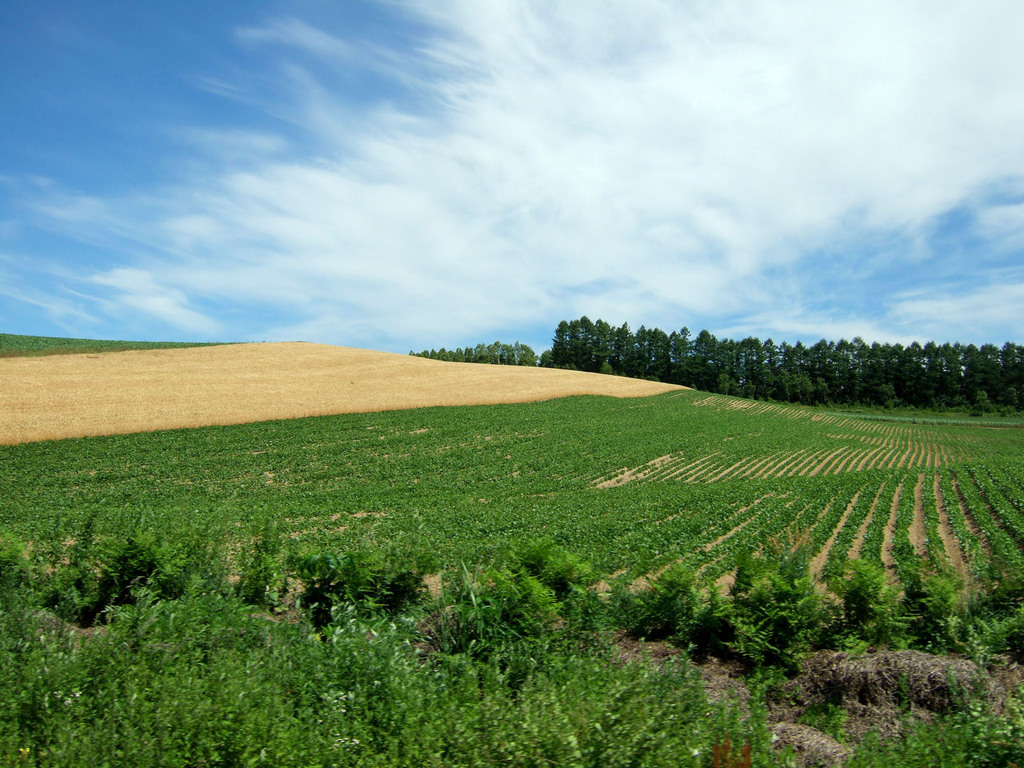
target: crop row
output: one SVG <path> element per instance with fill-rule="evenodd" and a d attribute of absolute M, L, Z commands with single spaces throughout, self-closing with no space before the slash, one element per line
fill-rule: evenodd
<path fill-rule="evenodd" d="M 963 459 L 963 454 L 939 443 L 909 443 L 903 446 L 886 446 L 863 448 L 847 445 L 836 448 L 803 448 L 781 451 L 767 455 L 746 456 L 733 460 L 723 457 L 721 452 L 695 457 L 671 454 L 654 459 L 641 466 L 623 468 L 595 479 L 594 486 L 606 488 L 633 482 L 657 482 L 676 481 L 688 483 L 704 483 L 747 478 L 775 478 L 832 475 L 871 470 L 922 469 L 939 468 Z"/>

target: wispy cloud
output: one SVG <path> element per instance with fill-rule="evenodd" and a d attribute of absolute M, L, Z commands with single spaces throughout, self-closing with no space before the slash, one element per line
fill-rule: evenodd
<path fill-rule="evenodd" d="M 981 311 L 967 327 L 956 324 L 996 301 L 1018 300 L 1024 279 L 992 288 L 984 274 L 968 295 L 941 286 L 915 299 L 901 296 L 908 283 L 972 270 L 929 241 L 937 217 L 971 205 L 974 231 L 1002 244 L 988 266 L 998 270 L 1019 254 L 1024 223 L 1019 199 L 988 203 L 984 191 L 1024 165 L 1024 69 L 1018 65 L 1024 18 L 1016 3 L 771 3 L 675 4 L 650 1 L 634 3 L 423 3 L 412 6 L 427 32 L 403 51 L 352 40 L 309 19 L 281 18 L 236 30 L 236 40 L 249 55 L 273 60 L 264 101 L 280 121 L 213 131 L 182 126 L 188 157 L 204 156 L 196 172 L 122 199 L 42 201 L 35 210 L 84 237 L 124 237 L 132 243 L 88 280 L 107 289 L 105 312 L 145 311 L 176 328 L 208 333 L 228 327 L 226 317 L 247 310 L 251 336 L 311 339 L 394 349 L 462 343 L 583 314 L 646 325 L 747 329 L 754 335 L 904 338 L 922 328 L 938 339 L 954 338 L 959 328 L 1004 337 L 1022 326 Z M 354 92 L 353 71 L 393 85 L 378 97 Z M 210 75 L 222 93 L 232 85 Z"/>
<path fill-rule="evenodd" d="M 140 313 L 157 318 L 172 327 L 204 335 L 217 333 L 221 327 L 218 322 L 189 307 L 189 299 L 183 291 L 163 285 L 150 273 L 139 269 L 119 268 L 93 277 L 91 282 L 98 286 L 113 289 L 113 296 L 104 300 L 113 314 Z"/>
<path fill-rule="evenodd" d="M 921 292 L 895 301 L 890 311 L 895 322 L 914 331 L 913 336 L 919 340 L 939 338 L 970 341 L 982 340 L 997 343 L 1018 338 L 1004 334 L 1006 328 L 1024 328 L 1024 275 L 1017 273 L 1007 282 L 990 284 L 962 293 L 938 290 Z"/>

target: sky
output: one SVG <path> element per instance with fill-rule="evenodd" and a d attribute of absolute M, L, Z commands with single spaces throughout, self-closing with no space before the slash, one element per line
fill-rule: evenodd
<path fill-rule="evenodd" d="M 1024 5 L 1018 0 L 792 0 L 596 0 L 224 1 L 35 0 L 0 3 L 0 333 L 168 341 L 310 341 L 396 352 L 514 340 L 545 350 L 559 321 L 586 316 L 611 323 L 795 342 L 861 337 L 870 342 L 1024 343 Z"/>

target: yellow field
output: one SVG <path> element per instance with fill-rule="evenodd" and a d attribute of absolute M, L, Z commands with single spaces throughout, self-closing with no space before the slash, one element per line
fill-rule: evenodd
<path fill-rule="evenodd" d="M 672 385 L 574 371 L 443 362 L 404 355 L 306 343 L 228 345 L 178 349 L 0 359 L 0 444 L 302 417 L 436 406 L 527 402 L 581 394 L 640 397 L 682 388 Z"/>

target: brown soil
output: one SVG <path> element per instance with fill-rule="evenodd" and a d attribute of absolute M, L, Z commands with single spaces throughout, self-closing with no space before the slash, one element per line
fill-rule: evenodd
<path fill-rule="evenodd" d="M 682 458 L 681 454 L 669 454 L 657 458 L 636 469 L 624 468 L 614 475 L 607 479 L 601 479 L 596 483 L 595 487 L 602 489 L 620 486 L 632 482 L 645 480 L 668 464 L 677 462 Z"/>
<path fill-rule="evenodd" d="M 863 454 L 863 458 L 857 466 L 855 471 L 863 471 L 870 460 L 874 459 L 877 454 L 883 450 L 882 448 L 877 448 L 872 451 L 867 452 Z"/>
<path fill-rule="evenodd" d="M 741 477 L 745 477 L 760 470 L 762 466 L 772 461 L 775 455 L 774 454 L 770 456 L 759 460 L 752 464 L 739 475 Z"/>
<path fill-rule="evenodd" d="M 849 517 L 858 502 L 860 495 L 860 490 L 852 498 L 835 527 L 829 538 L 822 547 L 818 554 L 812 560 L 810 566 L 810 573 L 815 580 L 820 576 L 829 557 L 832 548 L 836 539 L 846 524 Z"/>
<path fill-rule="evenodd" d="M 914 491 L 915 497 L 914 514 L 908 535 L 917 555 L 923 557 L 927 551 L 927 543 L 923 494 L 925 476 L 920 474 Z"/>
<path fill-rule="evenodd" d="M 941 488 L 940 475 L 935 472 L 933 484 L 933 491 L 936 501 L 938 515 L 940 520 L 939 533 L 947 559 L 959 575 L 967 577 L 968 571 L 961 548 L 953 532 L 949 517 L 945 507 L 945 503 Z"/>
<path fill-rule="evenodd" d="M 959 505 L 967 527 L 972 536 L 976 538 L 980 543 L 987 557 L 991 556 L 992 552 L 990 544 L 986 536 L 981 531 L 969 508 L 965 498 L 959 485 L 958 480 L 955 475 L 951 478 L 953 489 L 957 496 Z"/>
<path fill-rule="evenodd" d="M 708 456 L 686 465 L 679 469 L 675 469 L 665 475 L 664 480 L 677 479 L 681 479 L 687 482 L 693 477 L 695 477 L 707 470 L 708 465 L 719 452 L 716 452 Z M 717 466 L 714 463 L 710 466 Z"/>
<path fill-rule="evenodd" d="M 819 475 L 826 467 L 830 465 L 837 456 L 847 450 L 846 448 L 840 448 L 831 452 L 812 469 L 808 473 L 808 469 L 806 469 L 800 475 L 808 474 L 813 477 Z"/>
<path fill-rule="evenodd" d="M 681 478 L 687 483 L 705 482 L 708 475 L 718 470 L 721 465 L 713 460 L 713 455 L 707 459 L 704 465 L 691 472 L 685 477 Z"/>
<path fill-rule="evenodd" d="M 682 388 L 678 386 L 605 375 L 549 369 L 443 362 L 405 355 L 305 343 L 228 345 L 194 348 L 0 359 L 0 444 L 303 417 L 437 406 L 530 402 L 573 395 L 648 396 Z"/>
<path fill-rule="evenodd" d="M 847 557 L 848 560 L 858 559 L 867 530 L 873 520 L 882 493 L 885 487 L 884 481 L 876 494 L 868 513 L 858 529 L 851 544 Z"/>
<path fill-rule="evenodd" d="M 761 478 L 780 477 L 786 470 L 795 457 L 799 457 L 806 452 L 806 448 L 801 450 L 787 453 L 777 460 L 769 464 L 755 474 L 755 477 Z"/>
<path fill-rule="evenodd" d="M 425 575 L 423 579 L 425 587 L 432 598 L 436 599 L 440 598 L 443 593 L 442 578 L 440 573 Z"/>
<path fill-rule="evenodd" d="M 827 450 L 819 450 L 805 457 L 799 462 L 790 468 L 788 472 L 788 476 L 804 475 L 818 460 L 827 453 Z"/>
<path fill-rule="evenodd" d="M 736 571 L 731 571 L 723 574 L 716 579 L 715 586 L 719 594 L 726 595 L 730 593 L 736 579 Z"/>
<path fill-rule="evenodd" d="M 886 569 L 891 582 L 896 582 L 897 578 L 895 570 L 895 561 L 892 554 L 893 542 L 899 505 L 902 493 L 902 485 L 898 485 L 895 489 L 890 510 L 890 515 L 883 533 L 883 544 L 880 556 L 882 562 Z"/>
<path fill-rule="evenodd" d="M 718 474 L 707 479 L 706 482 L 715 482 L 721 479 L 733 477 L 732 476 L 736 473 L 737 469 L 743 465 L 746 462 L 746 458 L 735 463 Z"/>

